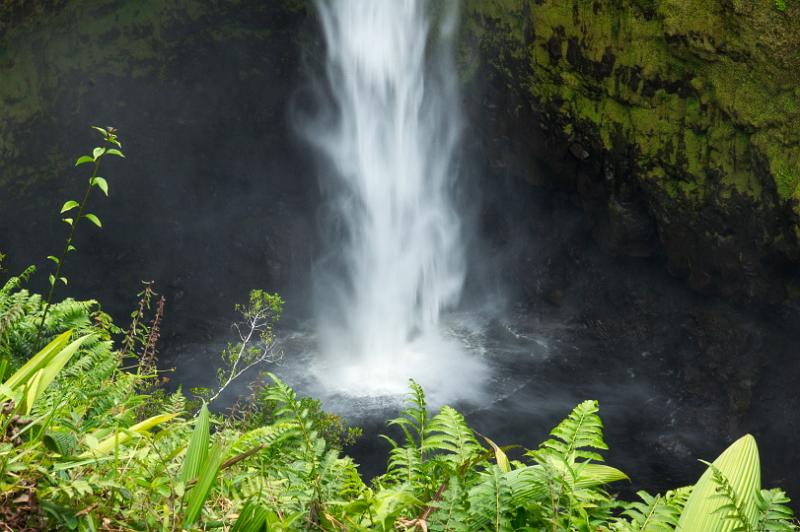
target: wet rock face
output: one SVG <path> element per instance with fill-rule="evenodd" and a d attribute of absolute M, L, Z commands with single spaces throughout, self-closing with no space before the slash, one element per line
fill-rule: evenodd
<path fill-rule="evenodd" d="M 66 237 L 57 212 L 65 200 L 79 197 L 86 183 L 85 166 L 74 168 L 74 160 L 100 140 L 89 124 L 118 127 L 127 159 L 104 162 L 101 173 L 110 183 L 110 198 L 92 197 L 91 209 L 104 221 L 102 232 L 89 225 L 78 229 L 78 251 L 66 266 L 71 285 L 62 292 L 100 297 L 111 311 L 120 311 L 133 303 L 140 279 L 155 279 L 173 317 L 227 312 L 254 287 L 287 292 L 291 286 L 306 286 L 313 238 L 314 177 L 307 152 L 294 138 L 288 114 L 303 78 L 301 56 L 309 22 L 302 0 L 219 2 L 199 0 L 136 0 L 117 2 L 34 0 L 4 3 L 0 10 L 0 198 L 0 249 L 8 255 L 7 271 L 14 272 L 55 252 Z"/>
<path fill-rule="evenodd" d="M 544 184 L 577 190 L 599 242 L 616 253 L 639 256 L 663 252 L 672 272 L 688 280 L 695 289 L 741 298 L 774 303 L 796 297 L 800 267 L 800 134 L 800 57 L 790 51 L 800 49 L 800 5 L 790 5 L 786 13 L 778 12 L 771 1 L 681 0 L 633 1 L 477 0 L 466 3 L 462 53 L 464 65 L 479 60 L 481 65 L 463 73 L 466 79 L 484 86 L 484 114 L 491 116 L 486 138 L 498 148 L 488 150 L 504 170 L 541 185 L 542 178 L 534 159 L 543 160 L 558 177 Z M 514 139 L 503 147 L 499 139 Z"/>

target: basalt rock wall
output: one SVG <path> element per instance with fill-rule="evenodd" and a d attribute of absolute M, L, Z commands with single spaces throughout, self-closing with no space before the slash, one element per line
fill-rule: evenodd
<path fill-rule="evenodd" d="M 588 215 L 596 239 L 614 253 L 638 256 L 663 254 L 671 272 L 684 278 L 696 289 L 752 301 L 775 303 L 797 299 L 797 275 L 800 265 L 800 2 L 788 2 L 783 12 L 770 0 L 469 0 L 464 6 L 464 29 L 460 58 L 464 79 L 482 88 L 485 141 L 496 170 L 521 176 L 535 183 L 572 189 Z"/>
<path fill-rule="evenodd" d="M 315 187 L 309 158 L 293 135 L 290 114 L 298 87 L 304 82 L 302 53 L 308 16 L 303 2 L 288 0 L 86 0 L 29 0 L 0 2 L 0 251 L 7 253 L 5 277 L 33 263 L 42 270 L 32 281 L 34 289 L 42 289 L 49 271 L 46 255 L 58 255 L 69 228 L 60 221 L 59 210 L 67 199 L 79 199 L 86 185 L 87 166 L 74 167 L 75 160 L 101 141 L 89 125 L 116 126 L 127 158 L 104 160 L 101 171 L 111 187 L 108 199 L 95 190 L 89 208 L 103 220 L 102 230 L 84 222 L 77 230 L 77 253 L 71 254 L 64 270 L 71 284 L 59 289 L 58 298 L 70 294 L 101 299 L 113 312 L 134 305 L 140 279 L 153 279 L 168 299 L 168 314 L 188 318 L 232 311 L 233 302 L 246 298 L 248 289 L 259 287 L 288 294 L 289 286 L 306 286 L 314 230 L 310 215 Z"/>

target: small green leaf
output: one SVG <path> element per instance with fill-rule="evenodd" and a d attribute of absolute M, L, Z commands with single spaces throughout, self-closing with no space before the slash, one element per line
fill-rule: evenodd
<path fill-rule="evenodd" d="M 60 277 L 59 280 L 66 286 L 68 285 L 68 281 L 66 277 Z"/>
<path fill-rule="evenodd" d="M 94 158 L 89 156 L 83 155 L 85 156 L 82 156 L 76 161 L 75 166 L 78 166 L 83 164 L 88 163 L 94 162 Z"/>
<path fill-rule="evenodd" d="M 88 214 L 83 215 L 83 217 L 89 220 L 97 226 L 97 227 L 102 228 L 102 226 L 101 222 L 97 216 L 91 213 L 86 213 Z"/>
<path fill-rule="evenodd" d="M 70 225 L 71 227 L 73 224 L 73 219 L 71 218 L 63 218 L 62 221 Z"/>
<path fill-rule="evenodd" d="M 68 245 L 67 249 L 68 253 L 70 251 L 76 251 L 77 249 L 76 247 L 72 245 Z"/>
<path fill-rule="evenodd" d="M 105 137 L 109 134 L 108 133 L 106 129 L 96 126 L 90 126 L 97 131 Z"/>
<path fill-rule="evenodd" d="M 101 189 L 102 192 L 108 197 L 108 184 L 106 180 L 102 177 L 94 177 L 91 182 L 92 186 L 96 186 Z"/>
<path fill-rule="evenodd" d="M 51 255 L 46 258 L 52 261 L 57 265 L 60 263 L 59 259 L 56 257 Z"/>
<path fill-rule="evenodd" d="M 78 202 L 74 200 L 68 200 L 62 207 L 60 213 L 63 213 L 62 214 L 79 206 Z"/>
<path fill-rule="evenodd" d="M 49 277 L 49 281 L 51 286 L 53 286 L 55 283 L 55 276 L 52 274 L 50 274 Z"/>
<path fill-rule="evenodd" d="M 95 161 L 106 153 L 106 149 L 101 147 L 95 147 L 93 151 L 93 157 Z"/>
<path fill-rule="evenodd" d="M 106 153 L 110 155 L 116 155 L 120 157 L 125 157 L 123 153 L 119 150 L 114 148 L 110 149 L 108 149 Z"/>

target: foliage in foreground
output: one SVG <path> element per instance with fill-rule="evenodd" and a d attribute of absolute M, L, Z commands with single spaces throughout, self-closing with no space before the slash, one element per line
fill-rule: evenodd
<path fill-rule="evenodd" d="M 785 494 L 779 490 L 761 490 L 758 453 L 752 436 L 743 437 L 711 464 L 697 485 L 657 495 L 640 492 L 638 502 L 622 502 L 609 493 L 608 484 L 628 479 L 624 473 L 603 463 L 603 428 L 595 401 L 580 403 L 551 433 L 551 438 L 525 453 L 522 460 L 509 460 L 503 448 L 471 430 L 460 413 L 447 406 L 431 416 L 422 389 L 412 382 L 406 410 L 389 424 L 399 428 L 400 440 L 387 438 L 391 445 L 386 472 L 369 483 L 364 481 L 352 459 L 342 454 L 336 438 L 325 437 L 326 417 L 273 374 L 270 385 L 257 392 L 246 415 L 214 416 L 204 404 L 195 412 L 180 392 L 168 395 L 142 385 L 149 375 L 122 369 L 123 357 L 110 338 L 117 331 L 106 318 L 98 319 L 96 304 L 66 301 L 53 306 L 47 319 L 54 320 L 46 346 L 2 380 L 0 426 L 0 518 L 8 529 L 145 530 L 217 529 L 238 531 L 315 529 L 330 530 L 593 530 L 638 531 L 683 530 L 795 530 Z M 41 298 L 7 284 L 0 292 L 0 319 L 12 324 L 1 331 L 3 355 L 16 358 L 35 329 L 45 305 Z M 6 315 L 19 307 L 25 310 L 10 323 Z"/>
<path fill-rule="evenodd" d="M 97 128 L 106 143 L 77 162 L 95 164 L 82 202 L 67 201 L 61 214 L 78 208 L 61 258 L 49 257 L 57 266 L 47 298 L 21 288 L 34 272 L 33 267 L 5 282 L 0 293 L 0 530 L 228 530 L 236 532 L 271 530 L 592 531 L 797 531 L 784 491 L 761 489 L 758 449 L 751 435 L 739 439 L 709 466 L 697 484 L 656 495 L 639 491 L 637 502 L 618 501 L 607 486 L 628 479 L 622 471 L 604 464 L 601 452 L 607 449 L 596 401 L 584 401 L 551 431 L 550 438 L 514 461 L 492 440 L 473 431 L 459 412 L 447 406 L 431 416 L 423 390 L 412 381 L 406 407 L 390 424 L 400 432 L 399 441 L 385 436 L 391 447 L 385 474 L 365 483 L 352 459 L 341 452 L 360 435 L 337 417 L 323 411 L 318 401 L 300 397 L 275 375 L 232 415 L 213 415 L 208 407 L 230 383 L 251 368 L 278 358 L 273 328 L 284 302 L 277 295 L 255 290 L 246 305 L 237 308 L 243 320 L 233 326 L 239 338 L 223 352 L 218 390 L 199 390 L 196 399 L 189 400 L 179 391 L 169 395 L 160 388 L 155 361 L 164 301 L 161 297 L 150 320 L 153 285 L 147 282 L 129 330 L 118 329 L 95 301 L 51 300 L 78 221 L 85 218 L 100 226 L 99 218 L 83 211 L 93 187 L 108 193 L 107 181 L 96 176 L 102 156 L 121 155 L 115 129 Z"/>

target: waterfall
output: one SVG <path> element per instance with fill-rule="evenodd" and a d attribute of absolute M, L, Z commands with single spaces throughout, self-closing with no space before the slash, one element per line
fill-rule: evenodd
<path fill-rule="evenodd" d="M 317 282 L 317 316 L 321 358 L 314 371 L 347 394 L 366 395 L 403 393 L 410 377 L 430 386 L 440 386 L 443 372 L 468 373 L 478 367 L 439 333 L 439 321 L 443 311 L 458 303 L 466 273 L 461 222 L 454 206 L 455 156 L 461 129 L 457 78 L 450 47 L 456 27 L 456 10 L 441 3 L 434 14 L 433 3 L 422 0 L 319 0 L 317 4 L 326 45 L 325 96 L 319 103 L 325 118 L 307 129 L 308 136 L 323 157 L 320 177 L 329 215 L 325 221 L 329 245 L 327 261 L 320 264 Z"/>

